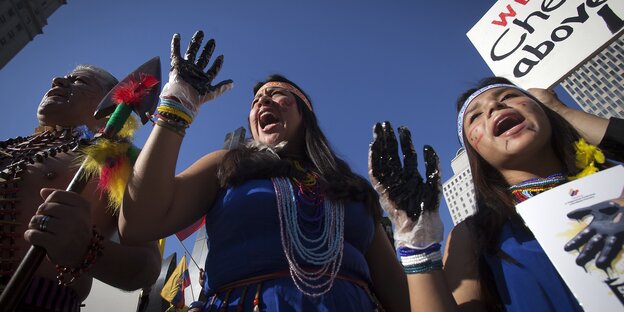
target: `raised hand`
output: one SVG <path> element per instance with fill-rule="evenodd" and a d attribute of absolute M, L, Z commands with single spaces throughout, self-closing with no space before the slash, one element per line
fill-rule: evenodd
<path fill-rule="evenodd" d="M 194 35 L 189 44 L 186 52 L 184 58 L 180 55 L 180 35 L 176 33 L 172 38 L 171 47 L 171 68 L 169 76 L 169 82 L 164 86 L 160 98 L 177 100 L 195 113 L 198 111 L 200 105 L 219 96 L 226 91 L 232 88 L 233 84 L 232 80 L 224 80 L 212 86 L 212 82 L 219 72 L 223 64 L 223 55 L 219 55 L 215 60 L 212 66 L 205 72 L 204 71 L 215 49 L 215 42 L 212 38 L 207 42 L 199 57 L 196 59 L 197 52 L 199 51 L 204 35 L 202 31 L 197 31 Z"/>
<path fill-rule="evenodd" d="M 373 129 L 373 141 L 370 146 L 369 157 L 369 175 L 374 187 L 381 197 L 382 206 L 387 212 L 395 227 L 395 239 L 397 243 L 397 247 L 402 245 L 421 248 L 442 240 L 443 228 L 438 212 L 440 197 L 440 184 L 439 161 L 437 155 L 431 146 L 425 145 L 424 152 L 426 175 L 426 181 L 422 178 L 417 168 L 417 155 L 414 149 L 409 129 L 405 127 L 398 128 L 400 142 L 403 155 L 403 166 L 399 158 L 398 146 L 395 134 L 390 123 L 386 121 L 375 125 Z"/>
<path fill-rule="evenodd" d="M 568 107 L 562 102 L 561 102 L 557 95 L 553 90 L 547 89 L 536 88 L 532 88 L 527 90 L 527 91 L 541 102 L 552 110 L 560 114 L 561 114 L 563 109 L 564 110 Z"/>
<path fill-rule="evenodd" d="M 593 217 L 589 225 L 572 239 L 564 246 L 564 251 L 569 251 L 577 249 L 586 244 L 582 249 L 576 259 L 578 265 L 583 266 L 598 254 L 598 258 L 595 262 L 597 268 L 604 270 L 610 266 L 612 261 L 622 249 L 622 245 L 624 241 L 624 207 L 614 201 L 606 201 L 589 206 L 577 209 L 567 214 L 570 219 L 580 220 L 589 215 Z"/>
<path fill-rule="evenodd" d="M 424 151 L 427 180 L 424 182 L 417 168 L 417 155 L 414 149 L 409 129 L 405 127 L 398 127 L 404 166 L 402 166 L 399 158 L 397 141 L 393 130 L 389 122 L 384 122 L 383 124 L 377 123 L 374 128 L 373 133 L 374 138 L 370 148 L 370 159 L 371 163 L 370 174 L 376 181 L 375 185 L 379 192 L 387 196 L 394 208 L 405 211 L 412 220 L 416 221 L 424 210 L 437 211 L 440 199 L 440 188 L 439 161 L 437 155 L 431 146 L 425 145 Z"/>

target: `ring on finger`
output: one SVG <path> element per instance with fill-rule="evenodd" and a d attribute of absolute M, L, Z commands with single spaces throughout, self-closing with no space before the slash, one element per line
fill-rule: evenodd
<path fill-rule="evenodd" d="M 50 218 L 49 216 L 45 215 L 39 219 L 38 226 L 41 231 L 46 232 L 47 232 L 48 223 Z"/>

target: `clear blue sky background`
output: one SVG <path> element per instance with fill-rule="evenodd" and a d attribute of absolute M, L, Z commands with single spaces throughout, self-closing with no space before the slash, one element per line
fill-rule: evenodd
<path fill-rule="evenodd" d="M 152 56 L 160 55 L 165 81 L 168 73 L 170 39 L 174 32 L 181 33 L 183 49 L 196 29 L 204 30 L 207 38 L 214 37 L 218 43 L 215 55 L 225 54 L 225 63 L 219 78 L 235 80 L 235 88 L 204 107 L 186 135 L 178 163 L 178 173 L 203 155 L 221 147 L 224 134 L 246 123 L 254 83 L 273 73 L 284 74 L 299 85 L 310 95 L 322 128 L 337 152 L 361 175 L 367 175 L 367 155 L 373 123 L 389 119 L 394 126 L 405 125 L 411 129 L 418 152 L 423 144 L 433 145 L 440 155 L 444 182 L 452 176 L 450 162 L 459 147 L 456 132 L 454 103 L 458 95 L 479 79 L 492 74 L 465 34 L 496 1 L 373 1 L 369 0 L 311 1 L 218 1 L 104 0 L 82 1 L 70 0 L 50 17 L 42 35 L 36 37 L 0 71 L 0 93 L 5 98 L 0 105 L 0 139 L 30 134 L 37 124 L 36 108 L 54 76 L 66 74 L 79 63 L 90 63 L 107 69 L 120 79 Z M 443 198 L 441 210 L 446 235 L 453 225 Z M 169 238 L 164 256 L 177 251 L 181 257 L 181 246 L 175 239 Z M 148 124 L 137 135 L 136 144 L 142 147 L 151 128 Z M 566 101 L 571 102 L 559 87 L 558 92 Z M 191 249 L 191 238 L 184 242 Z"/>

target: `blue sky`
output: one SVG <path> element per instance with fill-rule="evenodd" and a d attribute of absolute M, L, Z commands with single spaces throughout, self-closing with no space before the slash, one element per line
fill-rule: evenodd
<path fill-rule="evenodd" d="M 64 75 L 78 64 L 89 63 L 106 69 L 120 78 L 153 56 L 160 56 L 165 81 L 168 73 L 170 39 L 174 32 L 181 33 L 183 49 L 196 29 L 217 40 L 215 55 L 225 54 L 225 63 L 219 78 L 235 80 L 235 88 L 202 108 L 198 117 L 187 132 L 178 163 L 178 173 L 203 155 L 219 148 L 226 133 L 246 124 L 254 84 L 273 72 L 283 74 L 301 86 L 310 96 L 322 128 L 337 152 L 361 175 L 366 175 L 367 155 L 373 123 L 389 119 L 394 126 L 405 125 L 411 129 L 418 152 L 424 143 L 434 146 L 440 156 L 444 181 L 452 176 L 450 162 L 459 147 L 455 125 L 455 98 L 475 82 L 491 73 L 465 34 L 496 1 L 373 1 L 369 0 L 313 1 L 174 1 L 148 0 L 126 1 L 119 0 L 77 1 L 70 0 L 50 17 L 42 32 L 0 71 L 0 92 L 4 97 L 0 119 L 0 139 L 30 134 L 37 124 L 36 108 L 54 76 Z M 453 225 L 443 198 L 441 210 L 446 235 Z M 147 124 L 137 135 L 136 144 L 142 147 L 151 128 Z M 175 251 L 182 253 L 179 243 L 169 238 L 165 255 Z M 564 101 L 573 103 L 561 88 L 556 88 Z M 189 238 L 185 243 L 191 249 L 192 244 Z"/>

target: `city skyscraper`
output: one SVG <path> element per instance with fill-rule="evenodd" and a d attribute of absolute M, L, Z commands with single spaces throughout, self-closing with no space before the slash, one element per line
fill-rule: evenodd
<path fill-rule="evenodd" d="M 43 33 L 43 28 L 47 23 L 47 18 L 51 16 L 60 6 L 66 4 L 66 0 L 2 0 L 0 3 L 0 69 L 4 67 L 27 43 L 33 40 L 36 35 Z"/>
<path fill-rule="evenodd" d="M 454 175 L 450 179 L 443 183 L 443 193 L 450 214 L 455 225 L 462 221 L 476 211 L 476 206 L 474 188 L 468 158 L 464 148 L 460 148 L 451 163 L 451 165 Z"/>
<path fill-rule="evenodd" d="M 584 111 L 606 118 L 611 117 L 615 117 L 624 118 L 624 34 L 607 46 L 563 80 L 561 84 L 570 95 Z"/>

